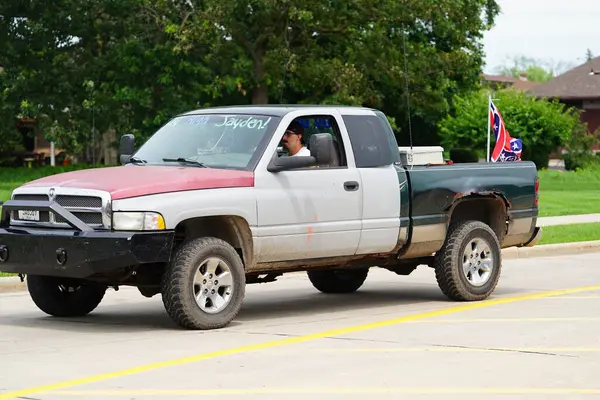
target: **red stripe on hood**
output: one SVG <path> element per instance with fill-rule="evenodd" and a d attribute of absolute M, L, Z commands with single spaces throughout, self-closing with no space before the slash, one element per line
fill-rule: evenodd
<path fill-rule="evenodd" d="M 129 165 L 125 166 L 86 169 L 48 176 L 25 184 L 21 187 L 64 187 L 103 190 L 111 194 L 112 199 L 121 199 L 139 196 L 181 191 L 241 187 L 254 187 L 254 176 L 252 172 L 246 171 L 191 167 L 171 166 L 141 166 Z"/>

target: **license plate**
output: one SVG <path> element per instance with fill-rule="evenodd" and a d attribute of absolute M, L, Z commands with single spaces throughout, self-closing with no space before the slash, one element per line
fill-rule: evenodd
<path fill-rule="evenodd" d="M 21 220 L 34 221 L 38 221 L 40 220 L 39 211 L 27 210 L 19 210 L 18 213 L 18 218 Z"/>

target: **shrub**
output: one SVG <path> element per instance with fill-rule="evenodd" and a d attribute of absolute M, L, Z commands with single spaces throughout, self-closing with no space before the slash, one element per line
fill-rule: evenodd
<path fill-rule="evenodd" d="M 593 152 L 594 146 L 600 143 L 600 129 L 598 129 L 592 134 L 587 133 L 586 125 L 578 128 L 573 132 L 572 137 L 566 145 L 564 149 L 568 152 L 563 157 L 566 170 L 574 171 L 580 169 L 585 169 L 600 163 L 600 157 Z"/>
<path fill-rule="evenodd" d="M 493 94 L 494 102 L 503 118 L 509 134 L 514 138 L 520 138 L 523 143 L 522 159 L 533 161 L 539 169 L 547 168 L 550 154 L 566 144 L 571 140 L 573 132 L 582 127 L 579 117 L 579 111 L 574 108 L 568 108 L 556 101 L 537 99 L 522 92 L 511 89 L 506 89 Z M 466 96 L 457 96 L 454 100 L 454 115 L 449 115 L 438 124 L 441 145 L 446 149 L 462 148 L 474 149 L 486 155 L 488 115 L 488 91 L 481 90 Z M 491 153 L 495 143 L 495 139 L 491 131 L 490 148 Z"/>
<path fill-rule="evenodd" d="M 470 149 L 463 149 L 457 148 L 449 150 L 450 159 L 455 163 L 471 163 L 479 161 L 479 155 L 477 151 Z"/>

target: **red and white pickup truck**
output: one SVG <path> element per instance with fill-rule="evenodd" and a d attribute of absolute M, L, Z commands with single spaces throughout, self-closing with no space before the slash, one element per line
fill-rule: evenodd
<path fill-rule="evenodd" d="M 316 106 L 249 106 L 201 109 L 174 117 L 134 152 L 132 134 L 121 137 L 121 166 L 91 169 L 54 175 L 27 183 L 13 191 L 11 200 L 4 203 L 0 232 L 0 270 L 27 275 L 28 290 L 37 307 L 53 316 L 82 316 L 96 309 L 109 287 L 134 286 L 147 298 L 161 293 L 166 311 L 177 324 L 188 329 L 212 329 L 226 326 L 236 317 L 244 301 L 246 284 L 271 281 L 287 271 L 307 271 L 309 279 L 318 290 L 329 293 L 354 292 L 364 283 L 370 267 L 381 267 L 405 276 L 421 264 L 434 268 L 439 287 L 451 299 L 473 301 L 487 298 L 495 289 L 501 272 L 501 247 L 533 245 L 539 240 L 537 171 L 533 162 L 412 165 L 401 157 L 397 142 L 384 114 L 369 108 Z M 280 154 L 281 141 L 305 145 L 304 154 Z"/>

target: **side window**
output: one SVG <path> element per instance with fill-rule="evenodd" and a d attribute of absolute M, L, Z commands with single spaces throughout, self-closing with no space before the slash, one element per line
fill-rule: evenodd
<path fill-rule="evenodd" d="M 384 116 L 356 115 L 344 115 L 343 119 L 348 131 L 357 168 L 365 168 L 385 166 L 390 165 L 401 160 L 397 149 L 398 145 L 392 130 Z"/>
<path fill-rule="evenodd" d="M 328 167 L 333 168 L 346 167 L 347 163 L 344 146 L 339 127 L 332 115 L 310 115 L 297 118 L 291 122 L 282 138 L 278 151 L 280 156 L 285 156 L 296 155 L 300 156 L 305 155 L 310 155 L 310 138 L 313 134 L 320 133 L 328 133 L 332 135 L 334 143 L 334 148 L 335 152 L 332 164 Z M 325 165 L 319 168 L 327 168 Z"/>

